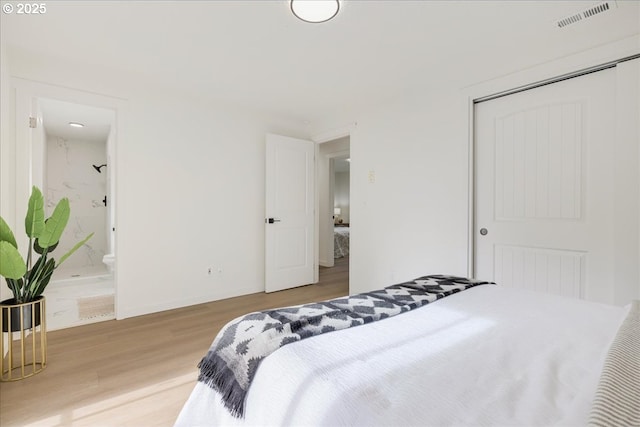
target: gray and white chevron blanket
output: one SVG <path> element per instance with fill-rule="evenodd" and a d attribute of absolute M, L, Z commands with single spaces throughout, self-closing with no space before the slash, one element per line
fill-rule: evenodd
<path fill-rule="evenodd" d="M 434 301 L 475 286 L 493 283 L 453 276 L 430 275 L 379 290 L 326 301 L 251 313 L 230 322 L 220 331 L 206 355 L 198 365 L 200 370 L 198 381 L 205 383 L 221 395 L 225 406 L 234 417 L 244 416 L 244 404 L 246 395 L 259 365 L 263 359 L 284 345 L 324 333 L 349 328 L 394 316 L 423 306 Z"/>

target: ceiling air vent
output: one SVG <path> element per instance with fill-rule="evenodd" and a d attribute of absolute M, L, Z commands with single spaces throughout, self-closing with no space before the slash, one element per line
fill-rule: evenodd
<path fill-rule="evenodd" d="M 569 17 L 560 20 L 557 24 L 561 28 L 574 23 L 578 22 L 583 19 L 582 18 L 582 14 L 576 14 Z"/>
<path fill-rule="evenodd" d="M 555 23 L 560 29 L 567 26 L 581 21 L 602 13 L 607 12 L 617 7 L 615 0 L 607 0 L 609 1 L 604 1 L 577 13 L 559 20 Z"/>

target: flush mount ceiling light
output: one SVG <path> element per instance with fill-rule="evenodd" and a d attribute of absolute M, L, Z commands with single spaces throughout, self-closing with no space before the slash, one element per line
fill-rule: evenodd
<path fill-rule="evenodd" d="M 76 122 L 69 122 L 68 125 L 75 128 L 83 128 L 84 126 L 84 124 Z"/>
<path fill-rule="evenodd" d="M 293 14 L 303 21 L 311 23 L 318 23 L 325 22 L 336 16 L 340 8 L 340 0 L 290 0 L 290 7 Z"/>

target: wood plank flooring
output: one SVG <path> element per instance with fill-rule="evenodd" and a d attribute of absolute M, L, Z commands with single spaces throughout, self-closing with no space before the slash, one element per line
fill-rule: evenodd
<path fill-rule="evenodd" d="M 336 260 L 335 268 L 320 268 L 320 283 L 270 294 L 260 293 L 117 321 L 109 321 L 50 332 L 48 336 L 48 361 L 46 369 L 36 376 L 16 382 L 0 384 L 0 423 L 1 427 L 51 426 L 133 427 L 172 426 L 197 379 L 197 364 L 208 348 L 219 329 L 232 319 L 248 312 L 328 299 L 348 294 L 348 258 Z"/>

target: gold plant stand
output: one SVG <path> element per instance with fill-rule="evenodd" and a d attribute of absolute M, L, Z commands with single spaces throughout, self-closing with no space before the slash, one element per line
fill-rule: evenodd
<path fill-rule="evenodd" d="M 46 351 L 47 347 L 46 334 L 45 298 L 40 296 L 37 300 L 27 303 L 15 304 L 13 300 L 0 301 L 0 330 L 2 334 L 0 341 L 0 381 L 4 382 L 20 380 L 34 375 L 42 371 L 46 366 Z"/>

